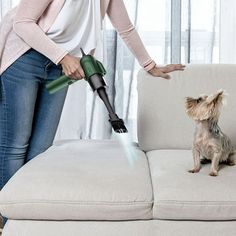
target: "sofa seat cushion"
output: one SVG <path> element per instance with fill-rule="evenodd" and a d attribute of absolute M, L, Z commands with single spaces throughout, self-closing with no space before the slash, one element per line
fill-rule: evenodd
<path fill-rule="evenodd" d="M 3 236 L 44 236 L 42 235 L 51 236 L 75 236 L 79 235 L 86 236 L 160 236 L 225 236 L 234 236 L 236 231 L 236 221 L 211 222 L 195 221 L 168 221 L 158 220 L 120 221 L 107 222 L 107 221 L 57 221 L 25 221 L 9 220 L 7 223 L 3 231 Z"/>
<path fill-rule="evenodd" d="M 218 177 L 213 177 L 209 176 L 210 168 L 210 164 L 204 165 L 200 172 L 196 174 L 187 173 L 193 166 L 193 158 L 190 150 L 160 150 L 156 151 L 151 151 L 147 153 L 148 159 L 149 160 L 154 194 L 154 219 L 196 220 L 236 220 L 236 166 L 231 167 L 231 166 L 222 165 Z"/>
<path fill-rule="evenodd" d="M 133 149 L 138 158 L 131 166 L 126 157 L 126 153 L 122 146 L 116 141 L 107 140 L 103 141 L 91 140 L 83 141 L 69 141 L 59 142 L 21 168 L 11 179 L 2 190 L 0 196 L 0 212 L 6 217 L 11 219 L 76 220 L 119 220 L 148 219 L 152 218 L 152 189 L 148 164 L 147 159 L 144 153 L 136 148 Z"/>

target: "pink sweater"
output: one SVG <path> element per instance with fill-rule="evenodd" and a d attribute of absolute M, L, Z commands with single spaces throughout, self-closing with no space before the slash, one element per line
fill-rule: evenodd
<path fill-rule="evenodd" d="M 0 28 L 0 74 L 2 74 L 9 66 L 29 49 L 33 48 L 47 57 L 57 65 L 60 61 L 68 52 L 60 47 L 45 34 L 51 26 L 59 13 L 65 1 L 66 0 L 21 0 L 18 6 L 9 11 L 2 21 Z M 101 0 L 101 12 L 103 19 L 106 13 L 107 13 L 113 25 L 143 68 L 148 71 L 155 66 L 155 62 L 151 59 L 144 46 L 138 34 L 128 16 L 123 0 Z"/>

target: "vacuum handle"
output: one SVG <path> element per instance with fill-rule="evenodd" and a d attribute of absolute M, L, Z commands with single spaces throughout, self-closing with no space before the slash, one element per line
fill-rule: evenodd
<path fill-rule="evenodd" d="M 102 86 L 105 86 L 105 82 L 103 82 L 103 78 L 99 78 L 106 74 L 106 71 L 102 63 L 94 58 L 92 55 L 86 55 L 82 49 L 81 48 L 82 56 L 82 57 L 80 61 L 81 66 L 84 71 L 85 75 L 85 80 L 87 80 L 90 84 L 94 91 Z M 64 75 L 57 79 L 47 84 L 46 83 L 46 88 L 49 92 L 51 94 L 55 93 L 60 90 L 78 81 L 79 80 L 74 80 Z M 99 81 L 93 81 L 94 78 L 91 77 L 95 77 L 99 79 Z"/>
<path fill-rule="evenodd" d="M 46 87 L 50 94 L 53 94 L 62 89 L 78 81 L 79 80 L 74 80 L 64 75 L 59 78 L 47 84 L 46 83 Z"/>
<path fill-rule="evenodd" d="M 81 65 L 86 74 L 86 78 L 84 79 L 89 80 L 94 75 L 98 74 L 102 75 L 102 76 L 106 74 L 106 71 L 102 63 L 99 61 L 92 58 L 94 61 L 94 63 L 85 63 L 87 64 L 81 63 Z M 78 81 L 79 80 L 74 80 L 64 75 L 59 78 L 45 85 L 50 94 L 53 94 L 66 87 Z M 93 89 L 94 89 L 92 85 L 90 84 Z"/>

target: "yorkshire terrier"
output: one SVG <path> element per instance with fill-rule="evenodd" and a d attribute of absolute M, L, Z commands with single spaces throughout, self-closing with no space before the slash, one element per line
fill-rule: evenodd
<path fill-rule="evenodd" d="M 196 121 L 196 128 L 194 136 L 193 148 L 192 148 L 194 163 L 194 168 L 188 172 L 192 173 L 198 173 L 201 168 L 201 164 L 211 162 L 211 169 L 210 176 L 217 176 L 219 169 L 219 163 L 225 163 L 231 166 L 235 165 L 235 160 L 236 152 L 230 140 L 221 130 L 218 124 L 219 117 L 221 108 L 225 101 L 225 93 L 222 89 L 216 93 L 208 96 L 206 95 L 202 95 L 197 98 L 187 97 L 186 100 L 186 111 L 189 117 Z"/>

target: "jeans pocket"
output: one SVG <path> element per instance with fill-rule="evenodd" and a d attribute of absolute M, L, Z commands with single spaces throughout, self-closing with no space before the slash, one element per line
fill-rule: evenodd
<path fill-rule="evenodd" d="M 45 56 L 37 51 L 33 49 L 30 49 L 17 59 L 17 62 L 20 63 L 24 64 L 31 65 L 39 67 L 43 67 L 51 61 Z"/>
<path fill-rule="evenodd" d="M 33 77 L 44 78 L 45 76 L 45 66 L 50 64 L 50 60 L 46 57 L 42 56 L 42 55 L 35 51 L 30 51 L 32 52 L 26 53 L 24 54 L 15 61 L 6 71 L 7 74 L 13 76 L 21 77 L 25 79 L 32 79 Z"/>
<path fill-rule="evenodd" d="M 61 65 L 57 65 L 52 62 L 46 67 L 46 78 L 44 78 L 48 81 L 56 80 L 57 79 L 61 76 L 62 76 L 62 67 Z"/>

